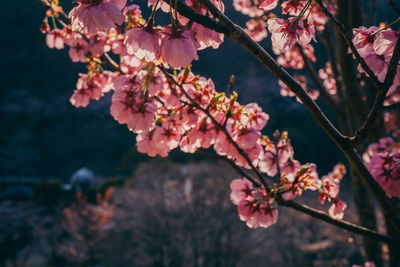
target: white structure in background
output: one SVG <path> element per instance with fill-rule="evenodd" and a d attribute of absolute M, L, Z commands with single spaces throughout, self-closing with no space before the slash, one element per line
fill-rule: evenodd
<path fill-rule="evenodd" d="M 83 167 L 79 169 L 71 176 L 70 181 L 71 186 L 77 189 L 78 191 L 85 192 L 94 184 L 95 175 L 94 175 L 93 171 L 88 168 L 84 167 Z"/>

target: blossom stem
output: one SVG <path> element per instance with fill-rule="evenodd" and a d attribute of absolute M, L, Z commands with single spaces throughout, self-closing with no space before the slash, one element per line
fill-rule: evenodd
<path fill-rule="evenodd" d="M 150 17 L 148 21 L 147 26 L 148 27 L 152 28 L 153 27 L 155 14 L 160 0 L 157 0 L 156 5 L 155 3 L 154 9 L 153 9 Z"/>
<path fill-rule="evenodd" d="M 396 19 L 396 20 L 382 28 L 378 30 L 374 33 L 371 35 L 374 36 L 385 30 L 389 28 L 393 25 L 400 21 L 400 17 Z"/>

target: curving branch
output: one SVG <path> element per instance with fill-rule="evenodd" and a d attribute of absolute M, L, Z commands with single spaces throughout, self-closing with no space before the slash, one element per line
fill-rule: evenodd
<path fill-rule="evenodd" d="M 282 200 L 278 200 L 279 205 L 280 205 L 292 208 L 307 214 L 315 218 L 317 218 L 326 222 L 347 230 L 351 232 L 376 239 L 385 242 L 398 244 L 400 241 L 399 239 L 388 235 L 381 234 L 373 230 L 352 223 L 345 220 L 336 220 L 330 217 L 327 213 L 308 206 L 304 204 L 300 204 L 293 201 L 287 201 L 280 199 Z"/>

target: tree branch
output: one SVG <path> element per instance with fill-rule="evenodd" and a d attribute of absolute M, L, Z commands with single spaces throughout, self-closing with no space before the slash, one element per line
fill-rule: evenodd
<path fill-rule="evenodd" d="M 394 237 L 387 235 L 381 234 L 373 230 L 354 224 L 345 220 L 337 220 L 332 218 L 326 213 L 317 209 L 308 206 L 303 204 L 299 204 L 293 201 L 286 201 L 282 199 L 278 200 L 279 205 L 280 205 L 292 208 L 307 214 L 315 218 L 317 218 L 326 222 L 347 230 L 351 232 L 376 239 L 384 242 L 391 243 L 396 243 L 396 244 L 400 243 L 400 240 Z"/>

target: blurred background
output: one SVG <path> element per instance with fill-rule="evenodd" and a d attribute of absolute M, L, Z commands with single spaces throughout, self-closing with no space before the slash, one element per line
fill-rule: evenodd
<path fill-rule="evenodd" d="M 229 199 L 229 181 L 239 176 L 221 162 L 211 162 L 198 156 L 189 155 L 176 151 L 168 159 L 152 158 L 139 154 L 135 148 L 135 136 L 124 126 L 117 123 L 109 113 L 111 94 L 83 109 L 75 109 L 69 102 L 80 72 L 85 72 L 85 65 L 70 62 L 67 50 L 49 50 L 45 43 L 45 37 L 39 30 L 46 9 L 36 1 L 26 0 L 17 4 L 12 1 L 0 1 L 0 9 L 6 26 L 1 28 L 0 57 L 2 61 L 0 82 L 0 266 L 252 266 L 261 264 L 267 266 L 344 266 L 362 262 L 356 237 L 291 210 L 280 209 L 279 223 L 269 229 L 250 230 L 242 223 Z M 344 162 L 343 157 L 326 135 L 316 125 L 304 107 L 293 99 L 280 97 L 277 80 L 242 48 L 228 39 L 216 50 L 208 49 L 199 53 L 200 60 L 193 63 L 193 72 L 212 78 L 220 91 L 226 90 L 230 75 L 236 75 L 234 90 L 238 91 L 241 104 L 256 102 L 271 116 L 264 133 L 271 135 L 276 129 L 289 131 L 296 157 L 301 162 L 315 162 L 321 175 L 330 171 L 337 162 Z M 350 205 L 346 218 L 356 220 L 352 210 L 352 198 L 345 179 L 342 184 L 342 196 Z M 229 1 L 225 1 L 227 15 L 243 26 L 247 18 L 235 11 Z M 133 2 L 140 5 L 145 15 L 149 13 L 144 0 Z M 70 10 L 72 2 L 64 0 L 61 4 L 66 12 Z M 304 201 L 313 204 L 317 196 L 305 195 Z M 317 50 L 317 57 L 324 60 L 325 56 Z M 261 43 L 265 47 L 271 47 L 268 40 Z M 386 9 L 379 9 L 378 17 L 383 15 Z"/>

